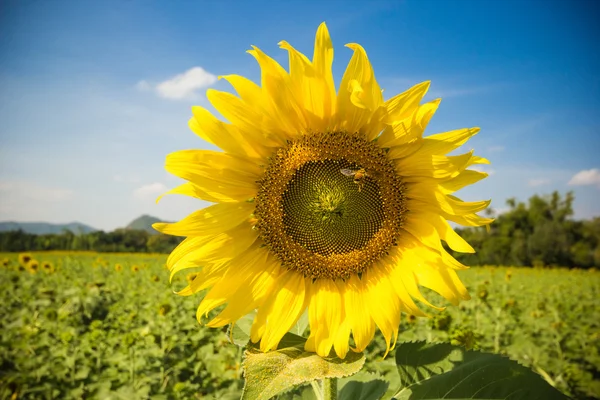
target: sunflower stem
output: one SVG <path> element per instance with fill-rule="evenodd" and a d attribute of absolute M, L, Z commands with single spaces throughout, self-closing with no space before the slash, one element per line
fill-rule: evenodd
<path fill-rule="evenodd" d="M 323 399 L 326 400 L 333 400 L 337 399 L 337 378 L 327 378 L 325 379 L 324 379 L 322 384 L 323 388 Z"/>

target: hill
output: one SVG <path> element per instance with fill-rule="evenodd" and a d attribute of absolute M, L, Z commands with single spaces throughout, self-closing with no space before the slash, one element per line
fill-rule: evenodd
<path fill-rule="evenodd" d="M 158 222 L 165 222 L 158 218 L 148 215 L 143 215 L 130 222 L 124 229 L 140 230 L 144 230 L 150 234 L 157 234 L 159 233 L 152 228 L 152 224 Z"/>
<path fill-rule="evenodd" d="M 68 230 L 76 234 L 82 234 L 98 231 L 97 229 L 79 222 L 75 222 L 64 224 L 57 224 L 41 222 L 20 222 L 8 221 L 6 222 L 0 222 L 0 232 L 15 231 L 21 230 L 26 233 L 39 235 L 48 234 L 59 234 L 66 230 Z"/>

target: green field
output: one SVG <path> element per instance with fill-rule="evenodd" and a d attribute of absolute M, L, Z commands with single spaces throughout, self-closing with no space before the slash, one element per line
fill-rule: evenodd
<path fill-rule="evenodd" d="M 119 399 L 138 399 L 239 398 L 242 386 L 241 349 L 230 343 L 226 331 L 200 327 L 195 318 L 195 311 L 201 296 L 180 297 L 173 294 L 164 263 L 167 256 L 136 254 L 58 253 L 32 253 L 39 264 L 37 271 L 19 267 L 18 254 L 0 254 L 0 279 L 2 283 L 1 302 L 0 398 L 47 399 L 86 398 Z M 505 354 L 536 371 L 557 388 L 574 398 L 600 398 L 600 272 L 590 270 L 478 267 L 459 273 L 474 298 L 458 307 L 451 306 L 431 318 L 403 319 L 399 341 L 421 340 L 450 342 L 487 351 Z M 391 381 L 390 394 L 397 379 L 392 357 L 380 362 L 385 346 L 379 335 L 368 349 L 367 370 L 381 374 Z M 181 274 L 173 283 L 175 289 L 183 288 L 187 275 Z M 429 297 L 438 305 L 446 304 L 429 292 Z"/>

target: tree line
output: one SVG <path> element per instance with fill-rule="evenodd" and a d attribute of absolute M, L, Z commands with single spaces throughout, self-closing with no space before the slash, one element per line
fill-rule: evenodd
<path fill-rule="evenodd" d="M 111 232 L 97 231 L 85 234 L 76 234 L 70 231 L 66 230 L 59 234 L 49 234 L 39 235 L 26 233 L 21 230 L 15 231 L 0 232 L 0 251 L 18 252 L 31 251 L 65 250 L 78 251 L 123 252 L 170 253 L 184 238 L 160 234 L 151 234 L 144 230 L 124 229 L 118 229 Z"/>
<path fill-rule="evenodd" d="M 574 195 L 571 191 L 563 197 L 557 191 L 547 196 L 533 196 L 526 202 L 518 202 L 514 199 L 507 200 L 508 211 L 499 215 L 491 225 L 489 233 L 485 228 L 467 228 L 457 229 L 458 233 L 470 243 L 477 252 L 473 254 L 452 253 L 457 259 L 467 265 L 557 266 L 587 268 L 600 266 L 600 216 L 590 220 L 572 220 Z M 35 235 L 20 231 L 0 232 L 0 251 L 22 252 L 27 251 L 62 250 L 110 252 L 138 252 L 169 253 L 181 242 L 183 238 L 160 234 L 151 234 L 144 230 L 118 229 L 111 232 L 100 231 L 84 234 L 78 234 L 68 231 L 58 234 Z"/>
<path fill-rule="evenodd" d="M 457 259 L 467 265 L 503 265 L 526 266 L 556 266 L 586 268 L 600 267 L 600 216 L 589 220 L 576 220 L 572 219 L 574 195 L 571 191 L 564 196 L 555 191 L 550 195 L 544 196 L 534 195 L 526 202 L 517 202 L 514 198 L 507 200 L 508 211 L 500 214 L 491 225 L 489 233 L 485 228 L 469 228 L 457 229 L 458 233 L 473 246 L 477 252 L 473 254 L 453 253 Z"/>

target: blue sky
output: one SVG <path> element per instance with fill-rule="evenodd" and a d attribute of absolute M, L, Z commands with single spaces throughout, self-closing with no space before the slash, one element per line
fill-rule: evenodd
<path fill-rule="evenodd" d="M 600 31 L 592 17 L 599 14 L 597 1 L 381 1 L 213 2 L 129 0 L 101 1 L 64 1 L 4 0 L 0 5 L 0 220 L 64 222 L 79 221 L 107 231 L 123 225 L 145 212 L 167 220 L 178 220 L 206 203 L 173 195 L 155 205 L 155 196 L 180 182 L 163 170 L 165 154 L 181 149 L 207 147 L 187 128 L 191 105 L 209 106 L 202 93 L 209 87 L 230 91 L 225 81 L 214 81 L 217 75 L 240 74 L 259 81 L 259 67 L 245 51 L 255 44 L 287 67 L 287 53 L 276 46 L 282 39 L 311 56 L 315 31 L 322 20 L 327 23 L 335 49 L 334 76 L 337 85 L 352 52 L 343 45 L 354 41 L 364 46 L 387 98 L 424 80 L 433 81 L 427 99 L 443 97 L 442 104 L 429 126 L 428 134 L 469 126 L 481 126 L 482 132 L 466 145 L 493 162 L 484 169 L 492 175 L 482 183 L 458 193 L 468 200 L 491 198 L 495 209 L 504 210 L 507 197 L 525 200 L 534 193 L 574 190 L 576 218 L 600 216 L 600 55 L 597 44 Z"/>

